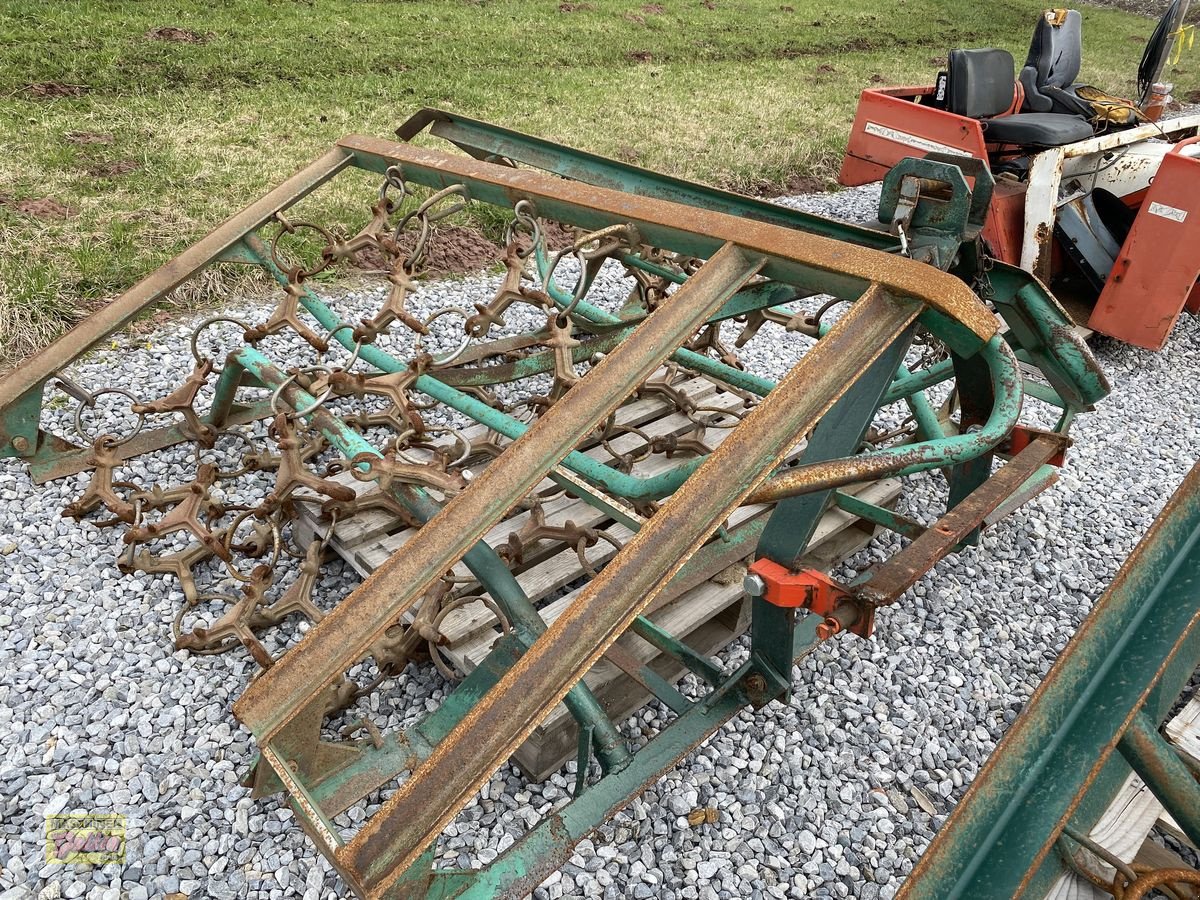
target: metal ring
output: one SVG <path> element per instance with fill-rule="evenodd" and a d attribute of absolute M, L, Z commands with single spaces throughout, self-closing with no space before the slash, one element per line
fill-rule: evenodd
<path fill-rule="evenodd" d="M 462 451 L 456 460 L 447 463 L 447 469 L 461 464 L 470 457 L 472 450 L 470 442 L 461 431 L 450 426 L 438 426 L 425 429 L 425 433 L 430 435 L 445 434 L 453 434 L 456 443 L 462 447 Z M 426 465 L 427 461 L 414 459 L 406 454 L 399 446 L 401 442 L 415 435 L 416 431 L 410 428 L 392 440 L 397 457 L 411 464 L 418 465 Z"/>
<path fill-rule="evenodd" d="M 280 229 L 270 241 L 270 261 L 293 282 L 298 284 L 328 268 L 333 262 L 333 258 L 322 251 L 319 265 L 311 269 L 306 269 L 303 265 L 285 266 L 278 256 L 278 243 L 284 234 L 295 234 L 298 229 L 307 228 L 318 232 L 324 239 L 327 248 L 336 242 L 332 233 L 318 224 L 306 221 L 292 222 L 278 215 L 275 217 L 280 224 Z"/>
<path fill-rule="evenodd" d="M 397 165 L 392 165 L 384 172 L 384 178 L 379 191 L 379 200 L 389 202 L 389 212 L 408 197 L 409 193 L 401 167 Z M 388 195 L 389 188 L 396 189 L 400 194 L 398 201 L 393 201 Z"/>
<path fill-rule="evenodd" d="M 194 450 L 194 462 L 197 466 L 201 464 L 201 457 L 202 449 L 215 450 L 217 441 L 224 435 L 231 435 L 243 441 L 250 449 L 252 453 L 257 450 L 256 446 L 249 436 L 231 428 L 225 428 L 216 430 L 212 447 L 203 448 L 201 441 L 193 441 Z M 247 454 L 242 454 L 243 463 L 241 468 L 226 472 L 217 467 L 215 470 L 216 476 L 219 480 L 230 480 L 236 478 L 250 470 L 244 463 Z"/>
<path fill-rule="evenodd" d="M 327 387 L 321 394 L 314 399 L 313 403 L 303 409 L 298 409 L 294 412 L 297 417 L 304 417 L 314 412 L 324 404 L 332 395 L 333 391 L 332 387 Z M 315 365 L 301 369 L 296 372 L 296 376 L 303 375 L 313 374 L 322 372 L 327 373 L 333 372 L 329 367 L 320 365 Z"/>
<path fill-rule="evenodd" d="M 503 239 L 506 246 L 513 243 L 522 227 L 527 231 L 531 242 L 529 249 L 523 252 L 518 250 L 518 255 L 523 259 L 527 258 L 543 241 L 542 229 L 533 203 L 527 199 L 521 199 L 513 207 L 514 217 L 506 224 Z"/>
<path fill-rule="evenodd" d="M 285 379 L 279 384 L 271 395 L 270 400 L 270 407 L 273 414 L 286 414 L 293 411 L 284 410 L 279 407 L 279 403 L 283 390 L 298 377 L 299 372 L 294 372 L 286 375 Z"/>
<path fill-rule="evenodd" d="M 93 393 L 87 401 L 81 401 L 76 408 L 74 420 L 75 429 L 80 438 L 90 445 L 103 436 L 113 438 L 112 446 L 116 447 L 128 442 L 140 433 L 144 425 L 146 414 L 141 412 L 135 412 L 138 418 L 137 424 L 132 433 L 122 438 L 109 432 L 102 435 L 92 435 L 83 427 L 82 416 L 84 408 L 95 408 L 96 399 L 106 394 L 118 394 L 131 400 L 134 406 L 139 404 L 138 398 L 129 391 L 119 388 L 105 388 Z"/>
<path fill-rule="evenodd" d="M 463 342 L 452 352 L 439 356 L 431 354 L 431 358 L 434 365 L 439 366 L 448 365 L 460 356 L 470 345 L 472 338 L 470 334 L 464 332 Z M 462 317 L 465 323 L 470 317 L 468 313 L 457 307 L 444 307 L 439 309 L 422 321 L 422 325 L 427 328 L 437 319 L 445 315 L 453 313 Z M 426 336 L 418 334 L 413 346 L 416 350 L 421 351 Z"/>
<path fill-rule="evenodd" d="M 506 634 L 512 630 L 510 621 L 498 604 L 483 595 L 475 594 L 468 594 L 453 599 L 443 605 L 429 625 L 440 634 L 440 627 L 448 614 L 470 603 L 479 602 L 495 616 L 502 634 Z M 456 672 L 449 666 L 436 642 L 427 640 L 427 646 L 431 659 L 440 673 L 450 681 L 460 681 L 465 675 Z"/>
<path fill-rule="evenodd" d="M 356 340 L 350 359 L 339 367 L 344 371 L 348 370 L 358 361 L 364 341 L 360 340 Z M 334 336 L 341 330 L 349 329 L 352 334 L 356 330 L 357 326 L 343 321 L 342 323 L 329 330 L 326 336 L 327 344 L 332 345 Z"/>
<path fill-rule="evenodd" d="M 225 316 L 214 316 L 203 321 L 193 330 L 190 341 L 191 353 L 197 365 L 202 365 L 207 362 L 213 365 L 213 373 L 219 377 L 222 373 L 224 368 L 217 368 L 211 358 L 201 356 L 198 347 L 198 339 L 203 330 L 218 322 L 228 322 L 238 325 L 244 333 L 250 331 L 250 326 L 238 319 Z"/>
<path fill-rule="evenodd" d="M 248 518 L 256 514 L 258 508 L 250 508 L 239 514 L 224 531 L 224 536 L 222 543 L 227 553 L 232 557 L 232 547 L 237 530 Z M 273 516 L 269 518 L 272 531 L 272 555 L 267 567 L 274 569 L 279 560 L 282 537 L 277 519 Z M 252 576 L 244 576 L 229 562 L 225 562 L 226 567 L 236 580 L 248 583 Z"/>

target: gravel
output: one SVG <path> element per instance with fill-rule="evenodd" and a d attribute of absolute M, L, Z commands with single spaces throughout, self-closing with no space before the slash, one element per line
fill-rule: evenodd
<path fill-rule="evenodd" d="M 1156 355 L 1102 340 L 1096 350 L 1115 390 L 1096 411 L 1077 420 L 1074 448 L 1058 485 L 985 534 L 982 544 L 941 563 L 894 608 L 882 612 L 876 639 L 829 641 L 797 666 L 791 703 L 742 713 L 580 846 L 567 864 L 536 891 L 537 897 L 891 897 L 1076 627 L 1200 452 L 1193 380 L 1200 367 L 1200 322 L 1184 316 L 1165 351 Z M 6 460 L 0 468 L 0 715 L 0 900 L 34 897 L 138 898 L 179 892 L 192 897 L 309 898 L 344 895 L 345 888 L 277 800 L 253 801 L 238 782 L 254 750 L 229 708 L 255 667 L 242 655 L 194 656 L 172 650 L 170 628 L 182 595 L 165 577 L 117 573 L 115 534 L 60 518 L 60 509 L 84 484 L 82 477 L 35 487 L 22 466 Z M 441 842 L 442 865 L 475 865 L 492 859 L 570 790 L 567 772 L 530 786 L 506 765 L 447 831 Z M 45 864 L 44 815 L 59 812 L 121 811 L 128 817 L 129 859 L 125 866 L 67 868 Z M 186 323 L 173 323 L 157 334 L 87 359 L 76 375 L 91 384 L 119 365 L 123 381 L 148 396 L 190 368 Z M 433 672 L 409 674 L 391 695 L 371 702 L 371 714 L 391 728 L 410 721 L 444 696 L 446 685 Z M 825 214 L 861 220 L 875 208 L 877 187 L 785 201 Z M 427 286 L 424 308 L 477 298 L 493 280 L 473 278 Z M 180 450 L 130 468 L 141 479 L 178 477 L 188 456 Z M 357 583 L 354 574 L 335 564 L 328 568 L 318 594 L 332 604 Z M 916 478 L 904 501 L 906 510 L 924 516 L 938 481 Z M 782 369 L 792 354 L 780 342 L 755 355 L 755 367 Z M 849 564 L 853 570 L 894 550 L 897 542 L 883 538 Z M 348 315 L 378 298 L 351 291 L 334 297 Z M 718 822 L 689 828 L 687 812 L 710 805 L 719 811 Z M 661 724 L 661 711 L 651 706 L 626 725 L 652 730 Z M 377 797 L 338 821 L 350 825 L 373 811 Z M 746 656 L 742 641 L 725 658 L 731 666 Z"/>

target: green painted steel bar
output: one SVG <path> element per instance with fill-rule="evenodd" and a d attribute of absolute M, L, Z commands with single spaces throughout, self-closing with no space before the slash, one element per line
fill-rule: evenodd
<path fill-rule="evenodd" d="M 639 614 L 633 621 L 631 628 L 638 636 L 663 652 L 675 658 L 688 669 L 714 687 L 721 681 L 723 673 L 720 667 L 706 658 L 646 617 Z"/>
<path fill-rule="evenodd" d="M 1036 882 L 1040 887 L 1057 870 L 1066 871 L 1052 849 L 1068 818 L 1086 807 L 1091 819 L 1073 823 L 1087 833 L 1104 806 L 1089 799 L 1094 790 L 1111 797 L 1112 777 L 1128 767 L 1113 768 L 1118 742 L 1124 752 L 1139 741 L 1128 729 L 1139 715 L 1154 716 L 1138 728 L 1153 731 L 1158 716 L 1165 715 L 1200 661 L 1200 468 L 1193 469 L 1118 574 L 1004 738 L 902 888 L 901 898 L 945 898 L 1018 895 Z M 1186 796 L 1167 765 L 1161 766 L 1170 785 L 1158 787 L 1169 795 Z M 1147 770 L 1153 769 L 1152 754 L 1135 748 L 1131 755 L 1147 759 Z"/>
<path fill-rule="evenodd" d="M 922 382 L 902 363 L 897 366 L 894 379 L 880 400 L 879 407 L 882 408 L 902 398 L 908 406 L 918 427 L 918 436 L 926 440 L 943 439 L 945 435 L 941 423 L 924 394 L 933 384 L 917 388 Z M 933 365 L 938 366 L 945 364 L 947 375 L 941 381 L 953 376 L 953 359 L 948 359 Z M 822 322 L 818 327 L 818 336 L 823 336 L 831 326 Z M 906 385 L 913 385 L 915 389 L 907 390 Z"/>
<path fill-rule="evenodd" d="M 852 515 L 888 529 L 910 539 L 916 539 L 925 531 L 925 527 L 915 520 L 887 508 L 863 500 L 857 496 L 840 491 L 835 491 L 833 503 L 840 509 Z"/>
<path fill-rule="evenodd" d="M 1062 409 L 1068 409 L 1068 404 L 1052 387 L 1035 382 L 1029 379 L 1025 379 L 1024 390 L 1026 394 L 1038 400 Z"/>
<path fill-rule="evenodd" d="M 980 354 L 991 375 L 995 405 L 991 415 L 978 434 L 945 437 L 899 448 L 873 451 L 856 458 L 882 473 L 873 477 L 883 477 L 889 474 L 906 475 L 963 463 L 989 451 L 1006 437 L 1019 418 L 1022 402 L 1021 380 L 1015 357 L 998 334 L 986 344 Z M 953 360 L 947 360 L 919 373 L 898 378 L 884 395 L 881 406 L 916 394 L 953 376 Z M 728 373 L 745 374 L 694 351 L 680 350 L 673 357 L 682 364 L 729 382 Z M 575 311 L 597 323 L 616 324 L 621 320 L 584 300 L 575 304 Z M 548 294 L 562 307 L 570 302 L 572 295 L 550 282 L 546 284 Z M 538 252 L 537 265 L 544 279 L 549 270 L 549 258 Z M 924 456 L 920 462 L 900 463 L 902 456 Z M 659 499 L 645 495 L 624 494 L 635 499 Z M 774 384 L 766 379 L 757 379 L 763 382 L 767 393 Z M 704 459 L 700 458 L 689 462 L 693 471 Z M 745 388 L 760 393 L 753 386 Z M 893 464 L 897 471 L 887 471 Z"/>
<path fill-rule="evenodd" d="M 976 432 L 949 436 L 943 439 L 875 450 L 833 464 L 815 463 L 787 468 L 756 490 L 748 500 L 752 503 L 776 501 L 781 498 L 885 477 L 902 476 L 963 463 L 991 451 L 1006 438 L 1019 419 L 1023 396 L 1019 368 L 1010 348 L 999 336 L 994 336 L 980 353 L 981 360 L 987 367 L 993 393 L 993 406 L 986 423 Z"/>
<path fill-rule="evenodd" d="M 501 635 L 482 662 L 451 691 L 442 703 L 413 726 L 403 731 L 382 734 L 378 747 L 372 742 L 360 743 L 356 759 L 332 771 L 321 772 L 306 780 L 309 793 L 327 816 L 336 816 L 352 806 L 368 793 L 382 786 L 427 758 L 440 740 L 447 735 L 526 649 L 514 634 Z"/>
<path fill-rule="evenodd" d="M 544 622 L 508 567 L 490 546 L 480 540 L 461 559 L 514 624 L 518 624 L 534 638 L 546 629 Z M 579 724 L 593 727 L 597 753 L 606 767 L 618 768 L 627 762 L 628 754 L 622 737 L 587 686 L 580 684 L 572 688 L 573 693 L 564 702 Z M 316 422 L 327 439 L 349 459 L 365 452 L 380 457 L 379 452 L 358 433 L 333 416 L 317 410 L 306 417 L 311 422 Z M 278 388 L 285 378 L 263 353 L 247 345 L 232 355 L 228 365 L 238 367 L 268 387 Z M 416 487 L 396 493 L 396 498 L 420 522 L 429 522 L 442 508 L 424 491 Z M 316 407 L 316 399 L 294 386 L 300 410 Z"/>
<path fill-rule="evenodd" d="M 1075 333 L 1073 321 L 1048 291 L 1034 276 L 1015 267 L 996 262 L 987 274 L 993 290 L 993 302 L 1009 328 L 1007 339 L 1026 353 L 1064 401 L 1075 408 L 1084 409 L 1099 401 L 1111 391 L 1110 384 L 1082 339 Z"/>
<path fill-rule="evenodd" d="M 950 380 L 954 375 L 953 361 L 948 358 L 918 371 L 897 378 L 884 395 L 883 401 L 885 405 L 922 393 L 937 385 Z"/>
<path fill-rule="evenodd" d="M 918 437 L 925 440 L 935 440 L 942 439 L 946 436 L 941 423 L 927 398 L 923 392 L 915 392 L 904 398 L 917 427 Z M 897 381 L 903 378 L 910 377 L 912 373 L 903 364 L 897 367 Z M 881 407 L 885 405 L 881 400 Z"/>
<path fill-rule="evenodd" d="M 1147 785 L 1195 846 L 1200 846 L 1200 787 L 1189 769 L 1158 731 L 1157 724 L 1151 721 L 1144 710 L 1138 710 L 1117 745 L 1121 754 Z"/>

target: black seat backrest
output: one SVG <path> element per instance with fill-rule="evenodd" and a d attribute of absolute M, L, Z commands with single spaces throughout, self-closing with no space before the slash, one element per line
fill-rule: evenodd
<path fill-rule="evenodd" d="M 1078 79 L 1082 58 L 1082 15 L 1076 10 L 1046 10 L 1039 19 L 1020 79 L 1025 92 L 1025 106 L 1033 111 L 1048 112 L 1054 108 L 1053 94 L 1070 88 Z"/>
<path fill-rule="evenodd" d="M 1000 49 L 983 49 L 963 50 L 951 50 L 948 59 L 948 77 L 947 110 L 953 113 L 972 118 L 985 118 L 998 115 L 1006 111 L 1013 104 L 1015 64 L 1012 56 L 1008 51 Z"/>

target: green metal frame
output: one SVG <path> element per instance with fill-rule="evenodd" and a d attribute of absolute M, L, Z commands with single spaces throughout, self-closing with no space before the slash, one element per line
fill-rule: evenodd
<path fill-rule="evenodd" d="M 1042 897 L 1068 866 L 1054 848 L 1066 828 L 1087 835 L 1132 770 L 1139 774 L 1193 842 L 1200 843 L 1200 786 L 1157 730 L 1200 663 L 1200 465 L 1192 471 L 1091 612 L 907 880 L 899 896 L 906 898 Z"/>

